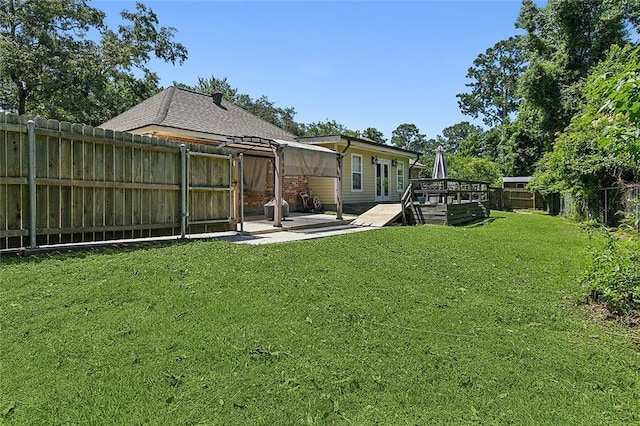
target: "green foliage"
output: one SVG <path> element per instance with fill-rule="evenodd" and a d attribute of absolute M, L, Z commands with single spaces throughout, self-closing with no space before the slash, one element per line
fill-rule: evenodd
<path fill-rule="evenodd" d="M 422 153 L 435 149 L 435 146 L 430 145 L 425 134 L 421 134 L 416 125 L 411 123 L 402 123 L 392 132 L 391 143 L 400 148 Z"/>
<path fill-rule="evenodd" d="M 499 158 L 499 147 L 503 139 L 505 139 L 505 130 L 509 125 L 504 125 L 502 126 L 497 126 L 481 133 L 472 133 L 466 138 L 460 141 L 457 153 L 462 156 L 473 157 L 483 157 L 495 160 Z"/>
<path fill-rule="evenodd" d="M 226 77 L 219 79 L 214 76 L 207 78 L 199 77 L 196 84 L 192 86 L 182 83 L 174 82 L 175 85 L 202 93 L 210 94 L 217 92 L 222 93 L 224 98 L 238 106 L 248 111 L 264 120 L 281 128 L 297 136 L 303 136 L 305 132 L 305 128 L 303 124 L 296 122 L 294 119 L 296 113 L 294 107 L 288 107 L 284 108 L 276 106 L 274 102 L 264 95 L 254 99 L 250 95 L 242 93 L 236 88 L 229 83 Z"/>
<path fill-rule="evenodd" d="M 370 139 L 381 144 L 385 144 L 387 143 L 387 139 L 385 138 L 383 133 L 377 129 L 372 127 L 369 127 L 362 132 L 362 137 Z"/>
<path fill-rule="evenodd" d="M 601 60 L 605 59 L 611 46 L 624 44 L 630 40 L 629 22 L 637 18 L 637 10 L 627 0 L 551 0 L 543 7 L 536 6 L 532 0 L 524 0 L 516 25 L 527 32 L 523 37 L 523 51 L 529 66 L 518 81 L 518 95 L 523 99 L 519 107 L 515 130 L 508 146 L 508 155 L 513 157 L 513 174 L 530 173 L 535 162 L 552 149 L 558 132 L 562 132 L 570 122 L 573 115 L 580 111 L 584 89 L 584 79 Z"/>
<path fill-rule="evenodd" d="M 326 119 L 325 121 L 312 122 L 304 125 L 304 136 L 308 136 L 310 137 L 317 136 L 342 135 L 356 137 L 360 137 L 360 132 L 351 130 L 345 126 L 333 120 Z"/>
<path fill-rule="evenodd" d="M 137 2 L 135 11 L 123 11 L 121 15 L 125 22 L 114 31 L 106 27 L 104 13 L 81 0 L 1 0 L 0 5 L 0 108 L 22 114 L 37 114 L 52 118 L 98 125 L 159 91 L 158 77 L 148 66 L 153 57 L 171 63 L 182 63 L 187 57 L 187 50 L 182 44 L 172 41 L 176 29 L 159 26 L 157 15 L 149 8 Z M 98 42 L 88 37 L 89 33 L 97 33 Z"/>
<path fill-rule="evenodd" d="M 350 129 L 334 120 L 319 121 L 306 124 L 295 121 L 296 110 L 292 107 L 279 107 L 265 95 L 256 98 L 244 93 L 229 83 L 226 77 L 220 79 L 214 76 L 207 78 L 199 77 L 195 85 L 189 85 L 174 81 L 175 85 L 202 93 L 210 94 L 216 92 L 222 93 L 225 99 L 261 118 L 297 136 L 304 136 L 309 137 L 318 136 L 341 135 L 356 137 L 365 137 L 380 143 L 387 143 L 381 131 L 371 127 L 362 132 Z"/>
<path fill-rule="evenodd" d="M 212 75 L 210 78 L 198 77 L 197 81 L 195 85 L 188 85 L 184 83 L 174 81 L 173 85 L 201 93 L 212 94 L 217 92 L 222 93 L 224 99 L 234 103 L 238 102 L 240 97 L 249 96 L 239 93 L 238 89 L 232 86 L 229 82 L 226 77 L 220 79 Z"/>
<path fill-rule="evenodd" d="M 506 124 L 509 120 L 509 116 L 518 109 L 518 100 L 516 95 L 517 79 L 527 67 L 521 47 L 521 41 L 519 35 L 498 42 L 484 53 L 479 55 L 473 62 L 473 67 L 469 68 L 466 77 L 473 81 L 465 85 L 470 88 L 470 92 L 456 95 L 459 99 L 458 103 L 462 112 L 475 118 L 482 116 L 485 124 L 490 125 Z"/>
<path fill-rule="evenodd" d="M 628 47 L 624 49 L 613 49 L 609 58 L 610 68 L 604 73 L 600 73 L 600 68 L 595 71 L 600 74 L 591 79 L 587 92 L 587 97 L 592 99 L 597 105 L 601 105 L 598 110 L 600 123 L 598 125 L 603 127 L 600 143 L 602 147 L 611 149 L 619 157 L 628 158 L 630 167 L 634 167 L 640 164 L 640 47 L 632 51 Z"/>
<path fill-rule="evenodd" d="M 489 182 L 494 185 L 499 186 L 501 183 L 502 174 L 499 165 L 488 158 L 466 157 L 459 155 L 455 155 L 451 156 L 447 155 L 447 164 L 450 177 L 455 178 Z"/>
<path fill-rule="evenodd" d="M 478 140 L 484 132 L 482 127 L 472 124 L 466 121 L 462 121 L 446 128 L 442 130 L 442 134 L 437 136 L 437 142 L 444 147 L 446 151 L 453 154 L 458 153 L 460 146 L 466 139 L 471 138 L 475 140 Z"/>
<path fill-rule="evenodd" d="M 640 122 L 638 118 L 638 111 L 640 104 L 637 87 L 637 79 L 640 72 L 639 50 L 628 47 L 621 49 L 614 46 L 606 60 L 594 68 L 585 85 L 585 100 L 578 114 L 573 117 L 570 124 L 564 132 L 558 135 L 553 151 L 547 153 L 538 165 L 531 187 L 543 193 L 556 192 L 567 192 L 573 195 L 579 204 L 579 211 L 584 216 L 597 205 L 597 192 L 599 188 L 613 186 L 625 181 L 633 181 L 639 179 Z"/>
<path fill-rule="evenodd" d="M 617 315 L 636 316 L 640 313 L 640 239 L 636 237 L 608 235 L 605 247 L 594 252 L 582 283 L 590 301 L 604 304 L 610 312 Z"/>

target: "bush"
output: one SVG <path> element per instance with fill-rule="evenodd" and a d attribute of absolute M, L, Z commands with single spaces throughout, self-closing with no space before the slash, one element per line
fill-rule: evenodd
<path fill-rule="evenodd" d="M 588 294 L 588 301 L 603 303 L 614 315 L 636 316 L 640 307 L 640 239 L 636 236 L 610 234 L 607 238 L 607 242 L 604 248 L 595 252 L 582 283 Z"/>

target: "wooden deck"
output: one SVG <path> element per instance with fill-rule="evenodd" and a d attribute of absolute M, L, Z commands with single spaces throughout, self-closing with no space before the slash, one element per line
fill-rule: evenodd
<path fill-rule="evenodd" d="M 490 213 L 487 203 L 479 202 L 465 202 L 458 204 L 448 204 L 442 203 L 433 205 L 429 204 L 418 204 L 415 207 L 420 209 L 423 218 L 422 223 L 427 224 L 450 225 L 458 225 L 482 219 L 488 217 Z"/>
<path fill-rule="evenodd" d="M 490 213 L 489 204 L 489 184 L 485 182 L 468 181 L 444 178 L 446 179 L 412 179 L 402 198 L 403 212 L 403 223 L 408 224 L 424 224 L 459 225 L 479 220 L 488 217 Z"/>

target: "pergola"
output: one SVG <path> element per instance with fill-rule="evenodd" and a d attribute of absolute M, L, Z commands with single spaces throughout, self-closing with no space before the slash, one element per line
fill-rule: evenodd
<path fill-rule="evenodd" d="M 282 227 L 282 212 L 283 178 L 287 176 L 303 176 L 326 177 L 338 179 L 336 190 L 337 220 L 342 220 L 342 160 L 344 155 L 328 148 L 298 142 L 249 136 L 231 138 L 221 146 L 234 150 L 241 155 L 248 155 L 274 159 L 274 196 L 275 200 L 274 213 L 274 227 Z M 241 200 L 244 195 L 241 188 Z"/>

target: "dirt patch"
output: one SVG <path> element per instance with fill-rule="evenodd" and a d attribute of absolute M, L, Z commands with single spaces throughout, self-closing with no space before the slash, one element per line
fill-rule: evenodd
<path fill-rule="evenodd" d="M 617 322 L 635 330 L 640 338 L 640 317 L 636 316 L 628 316 L 616 315 L 609 311 L 604 304 L 598 303 L 590 303 L 582 306 L 582 310 L 588 318 L 597 322 Z"/>

